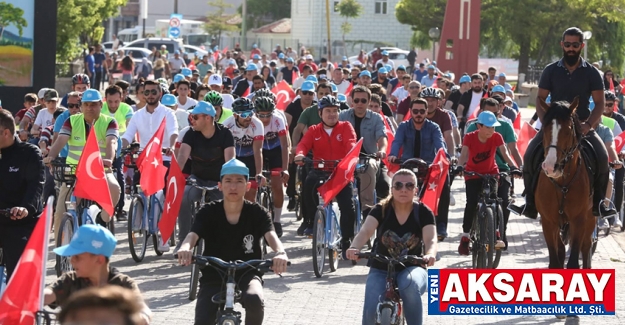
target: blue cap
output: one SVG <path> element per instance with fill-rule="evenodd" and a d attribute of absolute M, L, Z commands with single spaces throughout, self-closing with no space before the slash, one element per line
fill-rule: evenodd
<path fill-rule="evenodd" d="M 471 80 L 471 77 L 467 75 L 463 75 L 461 78 L 460 77 L 459 84 L 466 83 L 464 82 L 469 82 L 470 84 Z"/>
<path fill-rule="evenodd" d="M 505 78 L 506 76 L 506 74 L 502 72 L 502 73 L 499 74 L 499 77 L 501 77 Z"/>
<path fill-rule="evenodd" d="M 161 103 L 166 106 L 174 106 L 177 104 L 177 100 L 175 96 L 171 94 L 165 94 L 161 99 Z"/>
<path fill-rule="evenodd" d="M 406 71 L 406 67 L 404 65 L 400 65 L 395 69 L 397 70 L 401 70 Z"/>
<path fill-rule="evenodd" d="M 301 87 L 301 91 L 310 91 L 314 92 L 315 90 L 315 86 L 313 82 L 306 80 L 308 81 L 304 81 Z"/>
<path fill-rule="evenodd" d="M 188 76 L 188 77 L 192 76 L 192 70 L 188 68 L 182 68 L 181 70 L 181 74 L 186 77 Z"/>
<path fill-rule="evenodd" d="M 494 93 L 498 92 L 506 94 L 505 93 L 505 88 L 501 85 L 497 85 L 492 88 L 492 93 Z"/>
<path fill-rule="evenodd" d="M 427 69 L 431 69 L 435 70 L 436 69 L 434 65 L 429 65 Z"/>
<path fill-rule="evenodd" d="M 493 127 L 502 125 L 497 121 L 497 119 L 493 112 L 487 111 L 482 111 L 478 116 L 478 123 L 484 125 L 488 127 Z"/>
<path fill-rule="evenodd" d="M 384 64 L 384 68 L 388 71 L 386 72 L 391 72 L 393 70 L 393 66 L 389 65 L 391 64 L 386 64 L 385 66 Z"/>
<path fill-rule="evenodd" d="M 199 101 L 198 103 L 193 109 L 193 110 L 189 113 L 194 115 L 199 114 L 204 114 L 208 115 L 212 117 L 215 117 L 216 113 L 216 111 L 212 104 L 209 103 L 204 101 Z"/>
<path fill-rule="evenodd" d="M 343 94 L 338 94 L 337 96 L 337 100 L 342 103 L 346 102 L 347 101 L 347 97 Z"/>
<path fill-rule="evenodd" d="M 294 62 L 293 58 L 289 57 L 286 59 L 286 62 Z"/>
<path fill-rule="evenodd" d="M 261 58 L 259 54 L 255 54 L 253 57 L 253 59 L 255 59 L 260 60 Z"/>
<path fill-rule="evenodd" d="M 179 50 L 175 50 L 174 54 L 180 54 L 180 51 Z"/>
<path fill-rule="evenodd" d="M 102 101 L 102 97 L 100 92 L 94 89 L 87 89 L 86 91 L 82 93 L 81 102 L 95 102 Z"/>
<path fill-rule="evenodd" d="M 113 234 L 107 229 L 101 226 L 92 224 L 86 224 L 79 227 L 77 231 L 74 235 L 69 244 L 53 249 L 54 253 L 60 256 L 72 256 L 86 253 L 90 253 L 96 255 L 101 255 L 107 257 L 111 257 L 116 247 L 117 240 Z"/>
<path fill-rule="evenodd" d="M 380 67 L 378 70 L 378 74 L 384 74 L 388 73 L 388 70 L 384 67 Z"/>
<path fill-rule="evenodd" d="M 348 57 L 347 56 L 343 56 L 342 59 L 342 61 L 348 61 Z"/>
<path fill-rule="evenodd" d="M 390 54 L 385 50 L 380 53 L 384 56 L 388 56 Z"/>
<path fill-rule="evenodd" d="M 236 61 L 234 59 L 230 59 L 228 62 L 229 65 L 236 65 Z"/>
<path fill-rule="evenodd" d="M 258 47 L 256 43 L 254 43 L 253 46 L 253 48 L 257 48 Z"/>
<path fill-rule="evenodd" d="M 338 92 L 338 90 L 337 86 L 333 83 L 330 84 L 332 92 L 335 93 L 333 92 Z"/>
<path fill-rule="evenodd" d="M 257 64 L 251 63 L 246 67 L 246 71 L 253 71 L 258 70 L 256 65 Z"/>
<path fill-rule="evenodd" d="M 359 77 L 367 76 L 367 77 L 371 78 L 371 73 L 367 70 L 363 71 L 359 74 Z"/>
<path fill-rule="evenodd" d="M 235 157 L 224 164 L 221 169 L 220 177 L 222 177 L 226 175 L 242 175 L 246 177 L 247 180 L 249 176 L 249 169 L 244 163 L 239 160 L 238 161 Z"/>
<path fill-rule="evenodd" d="M 173 79 L 173 82 L 176 83 L 184 79 L 185 79 L 184 75 L 180 74 L 176 74 Z"/>
<path fill-rule="evenodd" d="M 284 59 L 285 57 L 284 53 L 280 53 L 278 56 L 279 59 Z"/>
<path fill-rule="evenodd" d="M 437 64 L 437 62 L 436 61 L 432 61 L 432 65 L 436 66 Z"/>
<path fill-rule="evenodd" d="M 306 79 L 306 81 L 310 81 L 316 83 L 318 83 L 318 81 L 317 77 L 313 75 L 309 75 Z"/>

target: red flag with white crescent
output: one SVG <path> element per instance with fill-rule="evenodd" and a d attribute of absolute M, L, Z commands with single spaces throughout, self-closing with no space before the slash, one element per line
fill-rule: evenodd
<path fill-rule="evenodd" d="M 625 131 L 614 137 L 614 142 L 615 148 L 617 153 L 620 153 L 622 150 L 625 144 Z"/>
<path fill-rule="evenodd" d="M 421 202 L 432 210 L 435 216 L 438 215 L 438 205 L 448 174 L 449 166 L 449 162 L 444 151 L 441 147 L 438 152 L 432 164 L 429 168 L 428 176 L 423 185 L 425 189 Z"/>
<path fill-rule="evenodd" d="M 344 95 L 346 96 L 350 96 L 350 94 L 354 86 L 354 85 L 351 81 L 348 87 L 345 91 Z"/>
<path fill-rule="evenodd" d="M 165 187 L 164 180 L 167 169 L 163 164 L 162 153 L 162 145 L 166 121 L 164 117 L 159 127 L 144 149 L 144 159 L 142 159 L 140 165 L 138 161 L 137 164 L 141 173 L 140 185 L 144 193 L 148 196 L 154 194 Z"/>
<path fill-rule="evenodd" d="M 296 94 L 285 80 L 283 80 L 270 90 L 276 95 L 276 107 L 280 110 L 284 111 L 291 102 L 295 98 Z"/>
<path fill-rule="evenodd" d="M 167 181 L 167 188 L 162 217 L 158 224 L 158 227 L 161 232 L 163 243 L 168 241 L 173 232 L 177 218 L 178 217 L 186 183 L 185 178 L 175 157 L 172 157 L 170 168 Z"/>
<path fill-rule="evenodd" d="M 528 145 L 531 139 L 533 139 L 537 132 L 529 123 L 523 122 L 518 136 L 517 145 L 518 151 L 522 158 L 526 151 Z M 516 118 L 520 120 L 520 117 Z"/>
<path fill-rule="evenodd" d="M 110 195 L 109 188 L 98 143 L 97 135 L 93 127 L 92 127 L 77 166 L 76 171 L 76 182 L 74 190 L 74 195 L 80 198 L 94 201 L 100 205 L 111 217 L 114 213 L 114 206 Z M 105 139 L 100 140 L 105 142 Z"/>
<path fill-rule="evenodd" d="M 363 140 L 362 137 L 356 144 L 336 166 L 332 174 L 326 182 L 318 188 L 318 191 L 321 195 L 325 203 L 324 206 L 327 206 L 346 185 L 354 179 L 354 173 L 358 162 Z"/>
<path fill-rule="evenodd" d="M 293 85 L 298 77 L 298 72 L 294 69 L 292 70 L 291 85 Z"/>

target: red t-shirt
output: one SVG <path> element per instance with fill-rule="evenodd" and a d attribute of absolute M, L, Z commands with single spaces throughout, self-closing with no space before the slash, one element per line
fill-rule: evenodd
<path fill-rule="evenodd" d="M 463 146 L 467 146 L 469 149 L 469 157 L 464 170 L 475 172 L 482 174 L 498 174 L 499 172 L 495 158 L 496 151 L 499 146 L 504 145 L 503 137 L 499 133 L 495 132 L 484 144 L 478 138 L 478 130 L 465 134 L 463 141 Z M 480 177 L 475 176 L 469 177 L 465 175 L 465 179 L 475 179 Z"/>

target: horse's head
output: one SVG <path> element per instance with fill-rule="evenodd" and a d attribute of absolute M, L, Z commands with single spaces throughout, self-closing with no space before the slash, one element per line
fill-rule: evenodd
<path fill-rule="evenodd" d="M 573 157 L 578 148 L 578 145 L 582 134 L 579 122 L 576 116 L 575 111 L 578 105 L 578 98 L 576 98 L 571 105 L 566 102 L 555 102 L 550 105 L 545 102 L 541 99 L 541 108 L 545 111 L 543 127 L 543 142 L 545 159 L 542 164 L 542 168 L 547 176 L 555 179 L 561 177 L 565 166 Z"/>

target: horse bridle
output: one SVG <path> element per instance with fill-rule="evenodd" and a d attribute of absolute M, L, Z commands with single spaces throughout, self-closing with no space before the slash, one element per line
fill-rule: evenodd
<path fill-rule="evenodd" d="M 581 144 L 581 139 L 578 139 L 576 130 L 574 126 L 573 127 L 573 133 L 572 137 L 578 142 L 575 146 L 571 147 L 566 151 L 557 147 L 556 145 L 550 145 L 545 148 L 545 155 L 551 147 L 565 155 L 564 158 L 556 162 L 554 166 L 554 170 L 559 170 L 557 169 L 563 170 L 567 163 L 571 161 L 576 151 L 580 148 Z M 573 118 L 572 119 L 573 125 L 575 122 Z"/>

